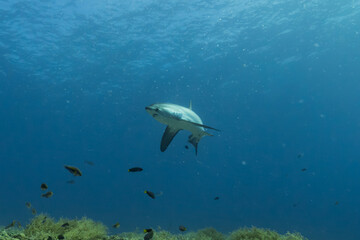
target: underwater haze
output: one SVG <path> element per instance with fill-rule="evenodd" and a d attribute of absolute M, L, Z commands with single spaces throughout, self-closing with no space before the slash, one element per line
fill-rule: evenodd
<path fill-rule="evenodd" d="M 206 227 L 213 227 L 225 234 L 240 227 L 251 226 L 273 229 L 281 233 L 297 231 L 311 240 L 360 240 L 360 140 L 360 0 L 194 0 L 188 1 L 140 0 L 128 1 L 106 0 L 56 0 L 52 1 L 0 0 L 0 212 L 0 225 L 5 226 L 14 219 L 26 224 L 34 216 L 24 204 L 29 201 L 38 213 L 44 212 L 54 217 L 79 218 L 85 216 L 104 223 L 114 233 L 158 226 L 176 233 L 180 224 L 193 231 Z M 155 103 L 172 103 L 188 107 L 191 100 L 193 109 L 201 118 L 204 124 L 222 131 L 207 130 L 215 136 L 205 136 L 198 145 L 198 155 L 188 141 L 189 131 L 180 131 L 164 153 L 160 151 L 160 142 L 166 126 L 158 122 L 145 111 L 145 107 Z M 75 166 L 81 170 L 83 176 L 72 176 L 63 165 Z M 40 197 L 44 193 L 39 187 L 44 182 L 54 194 L 49 198 Z M 131 167 L 142 167 L 143 172 L 127 172 Z M 153 192 L 157 198 L 151 199 L 144 190 Z M 111 229 L 114 222 L 120 222 L 120 229 Z"/>

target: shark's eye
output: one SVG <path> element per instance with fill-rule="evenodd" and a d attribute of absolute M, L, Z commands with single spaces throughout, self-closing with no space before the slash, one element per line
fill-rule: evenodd
<path fill-rule="evenodd" d="M 156 108 L 155 111 L 158 112 L 159 112 L 159 108 Z"/>

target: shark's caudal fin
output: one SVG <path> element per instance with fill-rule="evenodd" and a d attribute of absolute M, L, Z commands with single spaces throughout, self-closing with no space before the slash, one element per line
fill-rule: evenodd
<path fill-rule="evenodd" d="M 201 138 L 201 137 L 206 136 L 213 136 L 212 134 L 205 132 L 203 132 L 203 135 L 199 137 L 196 137 L 192 135 L 189 136 L 188 141 L 189 142 L 195 147 L 195 152 L 197 156 L 197 150 L 198 144 Z"/>
<path fill-rule="evenodd" d="M 173 139 L 176 135 L 181 129 L 174 128 L 170 128 L 168 125 L 162 137 L 160 149 L 161 149 L 161 152 L 164 152 L 167 148 Z"/>
<path fill-rule="evenodd" d="M 195 148 L 195 152 L 197 156 L 197 151 L 198 143 L 200 140 L 200 139 L 195 137 L 192 135 L 190 135 L 188 140 Z"/>

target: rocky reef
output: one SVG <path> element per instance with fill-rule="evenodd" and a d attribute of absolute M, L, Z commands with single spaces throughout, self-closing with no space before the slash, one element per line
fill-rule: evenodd
<path fill-rule="evenodd" d="M 24 228 L 19 228 L 13 227 L 6 229 L 0 227 L 0 240 L 56 240 L 60 239 L 71 240 L 139 240 L 144 239 L 144 232 L 126 232 L 114 235 L 108 235 L 106 226 L 99 222 L 94 222 L 93 220 L 86 218 L 68 220 L 70 219 L 60 219 L 56 221 L 52 218 L 43 214 L 40 214 L 32 219 L 30 223 Z M 228 234 L 219 233 L 215 228 L 208 228 L 202 229 L 196 232 L 190 232 L 175 234 L 162 230 L 154 230 L 153 240 L 308 240 L 299 233 L 287 233 L 283 235 L 271 230 L 252 227 L 253 228 L 242 228 L 234 231 Z"/>

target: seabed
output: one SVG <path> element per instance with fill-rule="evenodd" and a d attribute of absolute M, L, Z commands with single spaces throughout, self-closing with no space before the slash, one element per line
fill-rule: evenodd
<path fill-rule="evenodd" d="M 144 239 L 145 233 L 141 232 L 126 232 L 113 235 L 108 235 L 106 226 L 99 222 L 86 218 L 69 220 L 70 219 L 61 219 L 57 221 L 47 215 L 41 214 L 32 219 L 30 223 L 25 228 L 12 226 L 14 227 L 6 229 L 4 227 L 0 228 L 0 240 L 55 240 L 59 239 L 72 240 L 140 240 Z M 186 232 L 175 234 L 159 229 L 158 230 L 154 229 L 154 233 L 153 240 L 308 240 L 299 233 L 287 233 L 283 235 L 271 230 L 252 227 L 253 228 L 242 228 L 234 231 L 228 234 L 219 233 L 215 228 L 208 228 L 202 229 L 196 232 Z"/>

